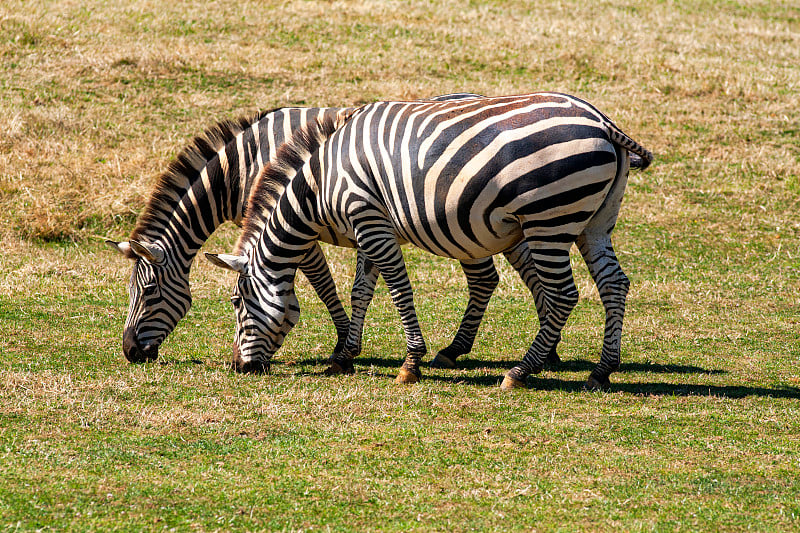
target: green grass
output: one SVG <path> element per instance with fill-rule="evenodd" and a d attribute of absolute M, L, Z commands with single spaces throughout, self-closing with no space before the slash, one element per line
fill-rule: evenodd
<path fill-rule="evenodd" d="M 7 530 L 531 531 L 786 531 L 800 528 L 800 284 L 800 111 L 793 105 L 800 80 L 800 20 L 795 7 L 772 2 L 548 3 L 491 2 L 321 3 L 53 2 L 12 0 L 0 6 L 0 407 L 0 529 Z M 233 278 L 199 260 L 192 273 L 194 307 L 163 346 L 158 363 L 132 367 L 120 355 L 130 263 L 102 246 L 101 237 L 122 238 L 129 233 L 157 174 L 192 137 L 217 120 L 281 104 L 351 105 L 379 98 L 415 98 L 463 90 L 495 95 L 548 89 L 569 92 L 590 100 L 658 156 L 650 170 L 632 173 L 614 239 L 621 264 L 631 279 L 622 349 L 623 362 L 609 393 L 586 393 L 580 388 L 599 357 L 603 330 L 603 309 L 581 258 L 572 257 L 581 297 L 564 331 L 561 366 L 529 379 L 529 389 L 503 394 L 497 386 L 504 372 L 524 353 L 538 328 L 531 296 L 504 259 L 497 259 L 501 280 L 473 349 L 457 371 L 424 369 L 421 383 L 406 388 L 393 383 L 405 347 L 399 320 L 382 281 L 367 317 L 363 351 L 352 377 L 322 376 L 335 334 L 326 312 L 300 275 L 301 320 L 282 347 L 269 376 L 241 376 L 228 370 L 234 320 L 228 298 Z M 458 264 L 408 248 L 406 255 L 429 357 L 452 340 L 468 296 Z M 346 298 L 356 261 L 352 251 L 325 248 L 340 292 Z M 230 252 L 238 230 L 226 225 L 205 248 Z"/>
<path fill-rule="evenodd" d="M 32 282 L 45 293 L 68 292 L 0 299 L 4 329 L 0 438 L 6 480 L 0 487 L 0 511 L 9 527 L 70 529 L 300 529 L 381 530 L 626 529 L 791 529 L 797 525 L 800 458 L 797 379 L 792 367 L 800 357 L 796 307 L 767 317 L 741 313 L 731 318 L 708 302 L 675 305 L 670 295 L 632 295 L 622 371 L 614 376 L 614 393 L 589 395 L 580 389 L 597 356 L 603 316 L 594 298 L 583 299 L 570 320 L 562 348 L 563 368 L 532 378 L 530 391 L 504 394 L 496 386 L 505 368 L 524 351 L 534 329 L 532 303 L 505 264 L 503 279 L 473 353 L 465 359 L 463 371 L 427 370 L 421 384 L 401 388 L 392 382 L 404 346 L 395 311 L 382 284 L 368 318 L 364 352 L 352 377 L 321 376 L 334 331 L 305 283 L 299 287 L 304 316 L 283 347 L 270 376 L 240 376 L 227 370 L 233 321 L 224 293 L 230 280 L 207 278 L 209 267 L 198 265 L 203 281 L 191 312 L 164 346 L 159 364 L 132 366 L 122 363 L 119 339 L 126 297 L 112 270 L 125 270 L 124 260 L 93 274 L 83 270 L 110 253 L 94 245 L 85 248 L 74 272 L 61 271 L 57 262 L 76 253 L 74 246 L 42 249 L 52 264 Z M 462 280 L 445 281 L 447 295 L 438 290 L 452 263 L 409 250 L 420 312 L 431 350 L 443 347 L 454 331 L 466 296 Z M 327 249 L 345 284 L 354 263 L 347 251 Z"/>

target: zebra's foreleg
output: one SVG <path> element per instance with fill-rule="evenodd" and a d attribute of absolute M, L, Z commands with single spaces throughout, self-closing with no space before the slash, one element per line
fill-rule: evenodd
<path fill-rule="evenodd" d="M 494 265 L 492 256 L 486 258 L 461 261 L 461 265 L 467 280 L 469 295 L 469 301 L 459 328 L 451 344 L 439 351 L 429 365 L 435 368 L 456 368 L 456 359 L 460 356 L 470 352 L 489 301 L 499 282 L 499 276 Z"/>
<path fill-rule="evenodd" d="M 518 244 L 503 253 L 511 265 L 515 269 L 522 280 L 529 289 L 534 299 L 540 326 L 545 322 L 547 314 L 545 299 L 545 295 L 534 265 L 528 245 L 525 240 L 521 240 Z M 562 338 L 560 332 L 554 344 L 547 356 L 546 363 L 555 364 L 559 364 L 561 360 L 557 352 L 557 347 Z"/>
<path fill-rule="evenodd" d="M 343 307 L 325 257 L 318 242 L 314 244 L 298 266 L 306 277 L 320 299 L 326 306 L 334 324 L 337 334 L 337 342 L 332 354 L 340 353 L 344 348 L 349 329 L 350 321 Z"/>
<path fill-rule="evenodd" d="M 346 338 L 341 350 L 333 353 L 329 360 L 331 366 L 324 372 L 329 375 L 354 373 L 353 359 L 360 354 L 365 316 L 369 305 L 372 300 L 379 272 L 373 262 L 368 259 L 363 251 L 359 249 L 357 253 L 357 260 L 355 276 L 351 296 L 351 312 L 352 316 Z"/>
<path fill-rule="evenodd" d="M 591 275 L 596 284 L 606 312 L 604 338 L 600 361 L 588 378 L 585 388 L 589 390 L 608 390 L 610 386 L 609 375 L 618 369 L 620 364 L 620 354 L 621 336 L 627 295 L 630 283 L 623 271 L 615 254 L 609 233 L 591 234 L 583 234 L 577 238 L 577 244 L 585 260 Z"/>
<path fill-rule="evenodd" d="M 534 341 L 520 363 L 508 371 L 501 385 L 503 389 L 525 387 L 525 378 L 532 373 L 539 373 L 542 369 L 548 353 L 552 350 L 571 312 L 578 300 L 578 292 L 574 282 L 570 263 L 569 250 L 572 241 L 552 243 L 537 241 L 536 237 L 528 239 L 533 263 L 544 293 L 547 314 Z"/>
<path fill-rule="evenodd" d="M 399 312 L 407 343 L 406 357 L 395 381 L 399 383 L 416 383 L 421 378 L 420 363 L 427 351 L 414 307 L 413 292 L 408 276 L 401 249 L 389 225 L 377 227 L 374 223 L 364 228 L 356 227 L 356 239 L 359 246 L 371 261 L 376 265 L 387 285 L 393 302 Z"/>

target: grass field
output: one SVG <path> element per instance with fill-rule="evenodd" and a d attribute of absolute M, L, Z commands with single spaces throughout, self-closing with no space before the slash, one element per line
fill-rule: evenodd
<path fill-rule="evenodd" d="M 796 2 L 478 2 L 218 2 L 5 0 L 0 6 L 0 404 L 0 527 L 4 530 L 95 530 L 574 531 L 786 531 L 800 529 L 800 12 Z M 194 307 L 162 348 L 158 363 L 136 366 L 125 364 L 120 351 L 130 264 L 101 245 L 103 237 L 126 238 L 156 177 L 191 138 L 218 120 L 281 105 L 346 105 L 464 91 L 493 94 L 559 90 L 589 99 L 658 157 L 650 170 L 632 174 L 614 239 L 620 260 L 632 282 L 623 338 L 623 363 L 609 393 L 585 393 L 580 388 L 598 357 L 604 325 L 601 303 L 578 254 L 573 261 L 582 298 L 565 328 L 561 367 L 530 379 L 530 389 L 503 394 L 497 386 L 505 370 L 521 357 L 537 330 L 533 301 L 505 260 L 497 260 L 502 279 L 473 350 L 460 370 L 424 370 L 423 382 L 406 388 L 392 383 L 405 347 L 399 320 L 381 281 L 365 327 L 365 347 L 354 377 L 321 376 L 334 336 L 330 319 L 303 279 L 298 290 L 303 313 L 268 376 L 236 375 L 227 368 L 234 323 L 228 297 L 233 278 L 199 260 L 192 273 Z M 424 334 L 431 352 L 446 346 L 459 323 L 468 292 L 457 263 L 408 249 L 406 254 Z M 353 251 L 325 248 L 342 295 L 347 295 L 355 264 Z M 226 225 L 206 245 L 208 251 L 230 251 L 238 230 Z"/>

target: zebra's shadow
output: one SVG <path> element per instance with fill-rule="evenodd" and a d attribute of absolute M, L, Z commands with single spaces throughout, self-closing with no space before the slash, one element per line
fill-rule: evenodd
<path fill-rule="evenodd" d="M 731 398 L 764 397 L 779 399 L 800 399 L 800 388 L 788 386 L 774 388 L 733 385 L 710 385 L 686 383 L 670 383 L 644 380 L 636 383 L 612 382 L 611 393 L 620 392 L 632 395 L 649 396 L 697 396 Z M 463 372 L 453 371 L 432 373 L 423 367 L 423 381 L 433 381 L 466 386 L 485 387 L 498 387 L 504 374 L 500 371 L 495 375 L 470 375 Z M 725 370 L 707 369 L 691 365 L 661 365 L 650 363 L 622 363 L 620 372 L 636 372 L 645 374 L 728 374 Z M 400 358 L 394 358 L 369 356 L 355 359 L 356 373 L 365 373 L 365 367 L 370 367 L 369 375 L 393 380 L 402 362 Z M 543 377 L 533 376 L 528 378 L 528 388 L 534 390 L 592 394 L 584 391 L 584 380 L 561 379 L 556 377 Z M 508 369 L 513 362 L 487 361 L 466 358 L 458 361 L 464 370 L 487 369 Z M 558 369 L 567 372 L 589 371 L 594 368 L 594 362 L 579 359 L 564 361 L 558 365 Z M 273 364 L 282 365 L 324 366 L 327 362 L 326 358 L 315 357 L 296 361 L 273 360 Z M 201 365 L 205 363 L 198 359 L 177 360 L 161 359 L 158 364 L 186 366 Z M 336 376 L 324 376 L 321 371 L 300 371 L 300 375 L 318 375 L 320 379 L 340 379 Z"/>
<path fill-rule="evenodd" d="M 623 393 L 636 396 L 668 396 L 689 397 L 693 396 L 738 399 L 749 397 L 759 397 L 779 399 L 800 399 L 800 388 L 789 386 L 774 388 L 733 385 L 709 385 L 685 383 L 680 384 L 661 382 L 619 383 L 612 382 L 610 393 Z M 585 380 L 569 380 L 554 378 L 542 378 L 534 376 L 527 379 L 528 389 L 540 391 L 559 391 L 580 394 L 595 394 L 584 389 Z M 447 376 L 435 374 L 427 374 L 423 372 L 423 381 L 433 381 L 458 385 L 490 388 L 499 387 L 503 374 L 489 376 L 471 376 L 465 375 Z M 371 376 L 391 379 L 395 378 L 396 373 L 370 371 Z M 319 376 L 327 379 L 327 376 Z"/>
<path fill-rule="evenodd" d="M 800 388 L 788 386 L 774 388 L 733 385 L 708 385 L 688 383 L 672 383 L 644 380 L 637 383 L 620 383 L 612 382 L 611 391 L 644 396 L 697 396 L 730 398 L 765 397 L 780 399 L 800 399 Z M 658 364 L 650 362 L 621 363 L 619 373 L 639 373 L 643 375 L 674 374 L 723 375 L 729 372 L 721 369 L 708 369 L 693 365 Z M 430 373 L 423 365 L 423 381 L 434 381 L 467 386 L 488 387 L 498 387 L 504 374 L 475 376 L 456 371 Z M 368 356 L 355 359 L 356 373 L 364 372 L 366 367 L 371 367 L 370 375 L 393 379 L 402 362 L 400 358 Z M 527 381 L 529 389 L 545 391 L 560 391 L 574 393 L 586 393 L 583 380 L 563 379 L 549 376 L 545 377 L 532 376 Z M 458 362 L 461 370 L 505 370 L 514 365 L 512 361 L 486 361 L 464 357 Z M 575 359 L 548 366 L 547 370 L 566 372 L 590 372 L 595 366 L 596 362 L 580 359 Z M 324 360 L 309 358 L 297 364 L 325 364 Z"/>
<path fill-rule="evenodd" d="M 621 392 L 627 394 L 639 396 L 673 396 L 688 397 L 693 396 L 738 399 L 748 397 L 759 397 L 781 399 L 800 399 L 800 388 L 789 386 L 784 386 L 776 388 L 743 386 L 737 385 L 708 385 L 685 383 L 647 382 L 635 383 L 620 383 L 612 382 L 610 393 Z M 566 380 L 551 378 L 540 378 L 534 377 L 527 380 L 528 387 L 533 390 L 550 391 L 557 391 L 592 394 L 584 390 L 584 380 Z M 499 384 L 499 378 L 478 378 L 476 385 L 487 386 Z M 471 383 L 472 378 L 464 378 L 465 385 Z M 428 379 L 438 379 L 440 376 L 428 376 Z"/>
<path fill-rule="evenodd" d="M 618 372 L 633 372 L 671 374 L 707 374 L 714 375 L 727 374 L 727 371 L 719 369 L 707 369 L 692 365 L 659 364 L 650 362 L 641 363 L 639 362 L 621 363 Z M 468 357 L 460 357 L 457 362 L 459 370 L 469 370 L 490 369 L 509 370 L 517 361 L 489 361 Z M 546 363 L 545 370 L 557 372 L 589 372 L 595 368 L 597 362 L 580 359 L 564 360 L 555 364 Z M 390 369 L 399 368 L 403 361 L 401 357 L 396 358 L 372 356 L 356 357 L 354 362 L 356 366 L 371 366 Z M 318 358 L 307 358 L 296 362 L 296 364 L 305 365 L 326 364 L 327 360 Z M 423 369 L 427 367 L 428 359 L 423 364 Z"/>

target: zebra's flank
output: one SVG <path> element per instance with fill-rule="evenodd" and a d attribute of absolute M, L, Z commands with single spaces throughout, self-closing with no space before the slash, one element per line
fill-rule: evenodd
<path fill-rule="evenodd" d="M 261 170 L 252 188 L 248 201 L 247 213 L 243 221 L 242 232 L 234 248 L 234 254 L 244 254 L 259 237 L 266 219 L 271 215 L 276 203 L 283 193 L 287 186 L 322 143 L 353 115 L 352 111 L 345 112 L 340 111 L 335 118 L 328 116 L 315 119 L 293 133 L 292 137 L 279 147 L 274 159 Z"/>

